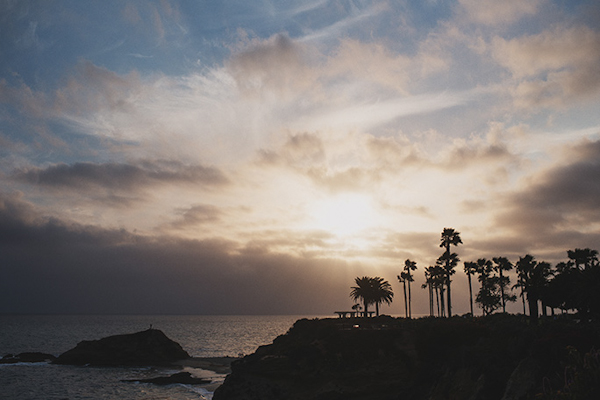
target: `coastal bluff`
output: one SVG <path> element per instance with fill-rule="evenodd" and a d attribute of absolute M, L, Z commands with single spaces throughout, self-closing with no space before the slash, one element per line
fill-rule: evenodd
<path fill-rule="evenodd" d="M 77 365 L 110 366 L 124 366 L 169 365 L 177 361 L 190 359 L 190 355 L 176 342 L 168 338 L 162 331 L 155 329 L 149 329 L 135 333 L 110 336 L 98 340 L 84 341 L 79 342 L 76 347 L 58 356 L 53 362 L 56 364 Z"/>
<path fill-rule="evenodd" d="M 550 396 L 561 392 L 580 393 L 578 399 L 600 399 L 600 388 L 588 383 L 600 380 L 600 366 L 580 360 L 598 358 L 596 349 L 600 348 L 600 330 L 597 323 L 576 321 L 571 319 L 544 320 L 538 325 L 532 325 L 522 316 L 497 314 L 482 318 L 425 318 L 413 320 L 387 317 L 298 320 L 286 334 L 275 339 L 272 344 L 259 347 L 256 352 L 232 363 L 232 371 L 214 394 L 213 400 L 344 400 L 351 399 L 372 400 L 421 399 L 438 400 L 504 400 L 531 399 L 543 393 L 548 399 L 563 398 Z M 565 370 L 570 371 L 573 381 L 565 383 Z"/>

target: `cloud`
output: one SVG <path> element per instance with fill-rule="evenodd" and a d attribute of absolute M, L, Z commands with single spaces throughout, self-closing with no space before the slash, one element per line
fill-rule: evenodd
<path fill-rule="evenodd" d="M 248 48 L 234 55 L 227 63 L 227 68 L 235 80 L 239 89 L 246 94 L 260 94 L 266 92 L 273 91 L 281 96 L 294 95 L 300 90 L 304 90 L 316 83 L 316 76 L 308 65 L 304 47 L 291 40 L 287 35 L 278 34 L 265 41 L 251 43 Z"/>
<path fill-rule="evenodd" d="M 569 236 L 569 240 L 564 239 L 564 246 L 593 246 L 594 244 L 581 244 L 581 241 L 588 241 L 585 227 L 600 223 L 598 208 L 600 201 L 600 141 L 586 141 L 569 149 L 564 153 L 570 156 L 569 160 L 561 165 L 556 165 L 527 178 L 524 183 L 524 188 L 505 198 L 504 202 L 505 210 L 498 213 L 496 221 L 499 226 L 516 234 L 529 236 L 535 242 L 551 241 L 558 236 Z M 593 228 L 589 237 L 594 237 Z M 576 238 L 580 243 L 574 243 Z"/>
<path fill-rule="evenodd" d="M 314 133 L 289 134 L 287 139 L 281 146 L 268 149 L 263 149 L 258 152 L 258 165 L 264 167 L 277 167 L 291 171 L 300 176 L 309 178 L 313 184 L 332 193 L 361 190 L 381 180 L 380 173 L 377 166 L 371 166 L 361 160 L 365 155 L 364 150 L 360 150 L 360 139 L 351 135 L 342 135 L 343 137 L 332 137 L 327 135 Z M 345 158 L 349 159 L 346 163 L 336 161 Z"/>
<path fill-rule="evenodd" d="M 234 242 L 221 239 L 187 240 L 164 236 L 144 237 L 122 230 L 101 229 L 43 217 L 19 196 L 1 195 L 0 200 L 0 250 L 3 255 L 3 278 L 0 282 L 0 312 L 84 313 L 201 314 L 293 314 L 300 313 L 329 314 L 332 308 L 347 306 L 348 291 L 357 269 L 343 261 L 332 259 L 314 259 L 263 251 L 245 249 Z"/>
<path fill-rule="evenodd" d="M 501 139 L 491 134 L 485 137 L 474 136 L 468 139 L 455 139 L 444 155 L 444 159 L 440 162 L 439 166 L 447 170 L 469 170 L 476 166 L 485 169 L 502 167 L 507 169 L 520 163 L 520 157 L 512 153 L 508 147 L 508 143 Z"/>
<path fill-rule="evenodd" d="M 111 188 L 125 190 L 129 190 L 168 183 L 184 183 L 211 186 L 222 186 L 229 182 L 225 175 L 215 167 L 189 166 L 173 161 L 143 161 L 138 164 L 108 163 L 100 164 L 81 162 L 70 165 L 64 164 L 56 164 L 43 169 L 36 167 L 15 171 L 14 178 L 30 183 L 61 188 L 69 188 L 77 190 L 95 187 Z"/>
<path fill-rule="evenodd" d="M 429 163 L 423 157 L 417 146 L 412 142 L 406 138 L 398 137 L 378 137 L 371 135 L 366 135 L 366 148 L 371 158 L 385 168 L 402 168 L 408 166 L 422 166 Z"/>
<path fill-rule="evenodd" d="M 122 76 L 105 68 L 97 66 L 90 62 L 84 60 L 77 65 L 74 72 L 70 77 L 66 85 L 56 91 L 53 108 L 57 114 L 77 119 L 91 112 L 107 111 L 112 112 L 124 112 L 133 110 L 133 103 L 136 94 L 139 94 L 141 82 L 138 74 L 134 71 L 127 75 Z"/>
<path fill-rule="evenodd" d="M 351 39 L 343 39 L 336 51 L 329 57 L 326 68 L 326 74 L 335 79 L 343 78 L 352 81 L 359 82 L 364 81 L 371 82 L 388 92 L 392 89 L 398 93 L 408 94 L 407 89 L 411 74 L 416 63 L 409 57 L 399 54 L 392 54 L 387 47 L 380 43 L 364 43 L 360 41 Z"/>
<path fill-rule="evenodd" d="M 219 222 L 223 214 L 223 210 L 213 205 L 201 204 L 194 205 L 186 209 L 181 209 L 177 210 L 178 214 L 181 215 L 181 219 L 170 224 L 172 228 L 180 229 L 192 226 L 192 227 Z"/>
<path fill-rule="evenodd" d="M 508 40 L 497 37 L 492 42 L 493 57 L 502 65 L 511 71 L 518 84 L 513 93 L 516 106 L 525 108 L 540 107 L 564 107 L 575 101 L 597 95 L 600 91 L 600 83 L 597 78 L 600 73 L 600 33 L 584 26 L 567 27 L 559 26 L 535 35 L 529 35 Z"/>
<path fill-rule="evenodd" d="M 534 0 L 525 2 L 517 0 L 511 0 L 498 2 L 493 0 L 459 0 L 460 5 L 464 8 L 470 20 L 480 24 L 489 25 L 511 24 L 517 21 L 524 16 L 533 15 L 543 6 L 544 0 Z"/>
<path fill-rule="evenodd" d="M 13 180 L 29 184 L 42 191 L 51 189 L 45 193 L 49 196 L 54 194 L 60 197 L 68 193 L 68 201 L 78 203 L 78 198 L 90 200 L 111 208 L 130 208 L 134 203 L 149 202 L 158 189 L 169 186 L 181 189 L 197 187 L 206 190 L 226 187 L 230 185 L 230 180 L 223 172 L 216 168 L 197 165 L 187 165 L 174 161 L 157 160 L 151 161 L 146 160 L 135 163 L 102 163 L 80 162 L 72 164 L 58 163 L 44 168 L 34 167 L 27 167 L 15 170 L 10 174 Z"/>
<path fill-rule="evenodd" d="M 369 26 L 369 20 L 385 12 L 388 8 L 385 3 L 381 3 L 370 6 L 360 10 L 353 4 L 349 6 L 349 10 L 340 10 L 343 6 L 339 4 L 333 3 L 331 9 L 322 11 L 325 13 L 330 13 L 335 16 L 336 20 L 332 23 L 328 24 L 324 27 L 319 28 L 314 30 L 307 27 L 304 29 L 305 35 L 300 39 L 304 42 L 321 41 L 326 41 L 332 39 L 337 40 L 354 27 L 360 27 Z M 340 14 L 346 17 L 338 20 Z"/>

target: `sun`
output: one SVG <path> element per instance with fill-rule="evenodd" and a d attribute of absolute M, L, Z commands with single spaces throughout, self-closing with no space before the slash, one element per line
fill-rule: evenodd
<path fill-rule="evenodd" d="M 369 196 L 358 194 L 343 194 L 316 201 L 310 205 L 308 210 L 309 216 L 309 223 L 314 229 L 325 230 L 337 236 L 352 236 L 357 234 L 376 225 L 378 220 L 372 201 Z"/>

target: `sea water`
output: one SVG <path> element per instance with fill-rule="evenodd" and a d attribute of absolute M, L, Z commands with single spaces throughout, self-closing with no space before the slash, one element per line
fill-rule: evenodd
<path fill-rule="evenodd" d="M 25 352 L 40 352 L 58 355 L 74 347 L 82 340 L 94 340 L 113 335 L 136 332 L 150 328 L 162 330 L 168 337 L 177 342 L 193 357 L 237 357 L 254 352 L 259 346 L 271 343 L 277 336 L 286 333 L 297 319 L 315 316 L 96 316 L 50 315 L 37 316 L 25 315 L 0 315 L 0 356 Z M 15 364 L 0 364 L 0 399 L 14 399 L 31 400 L 44 399 L 55 400 L 104 399 L 187 399 L 211 399 L 214 388 L 224 380 L 225 375 L 194 368 L 184 369 L 196 376 L 212 380 L 213 385 L 174 385 L 162 386 L 121 381 L 165 376 L 179 371 L 167 368 L 103 368 L 56 365 L 45 363 L 19 363 Z"/>

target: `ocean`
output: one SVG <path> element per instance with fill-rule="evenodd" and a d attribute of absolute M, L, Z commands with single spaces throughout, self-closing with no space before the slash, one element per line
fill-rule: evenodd
<path fill-rule="evenodd" d="M 82 340 L 94 340 L 113 335 L 136 332 L 150 328 L 162 330 L 168 337 L 177 342 L 193 357 L 237 357 L 252 353 L 259 346 L 271 343 L 276 337 L 287 332 L 297 319 L 317 316 L 120 316 L 56 315 L 0 315 L 0 356 L 25 352 L 40 352 L 58 355 L 74 347 Z M 176 385 L 160 386 L 142 383 L 122 382 L 120 380 L 135 380 L 169 375 L 180 371 L 167 368 L 106 368 L 67 366 L 44 363 L 18 363 L 14 364 L 0 364 L 0 399 L 38 400 L 121 399 L 139 399 L 150 400 L 167 399 L 180 400 L 197 399 L 210 400 L 215 387 L 224 380 L 225 375 L 195 368 L 184 368 L 195 376 L 211 379 L 214 384 L 205 386 L 191 385 Z"/>

